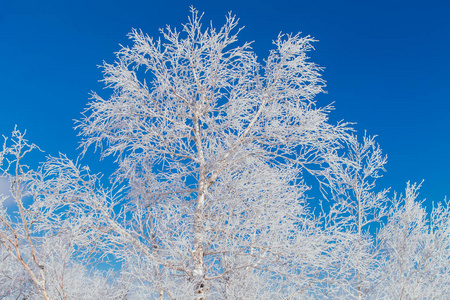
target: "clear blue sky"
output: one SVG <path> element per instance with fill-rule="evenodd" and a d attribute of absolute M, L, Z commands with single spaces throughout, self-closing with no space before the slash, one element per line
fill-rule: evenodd
<path fill-rule="evenodd" d="M 0 133 L 8 136 L 16 123 L 20 129 L 27 129 L 29 139 L 50 154 L 56 155 L 60 151 L 76 158 L 77 139 L 73 119 L 79 119 L 92 90 L 102 93 L 101 72 L 96 66 L 105 61 L 112 62 L 120 44 L 129 44 L 126 35 L 132 28 L 138 28 L 155 37 L 159 29 L 167 24 L 176 26 L 187 21 L 190 4 L 205 13 L 204 21 L 212 20 L 217 28 L 223 24 L 226 13 L 231 10 L 241 19 L 240 24 L 245 27 L 240 36 L 241 41 L 255 41 L 253 46 L 259 57 L 264 58 L 279 32 L 292 33 L 301 32 L 319 39 L 311 59 L 326 68 L 323 74 L 328 83 L 328 94 L 318 97 L 319 106 L 335 102 L 336 111 L 332 112 L 332 119 L 356 122 L 358 131 L 380 136 L 378 140 L 389 159 L 385 176 L 381 183 L 383 187 L 391 186 L 398 191 L 404 189 L 406 181 L 425 181 L 420 197 L 440 202 L 446 194 L 450 196 L 450 102 L 450 1 L 384 1 L 324 1 L 320 0 L 222 1 L 138 1 L 134 0 L 120 1 L 74 1 L 52 0 L 28 1 L 0 0 Z M 97 160 L 99 156 L 89 155 Z"/>

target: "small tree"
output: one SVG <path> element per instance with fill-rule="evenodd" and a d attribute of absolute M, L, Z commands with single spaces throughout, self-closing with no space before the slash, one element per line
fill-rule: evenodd
<path fill-rule="evenodd" d="M 366 298 L 376 286 L 378 282 L 378 261 L 380 253 L 375 241 L 375 232 L 380 229 L 387 215 L 388 200 L 387 195 L 388 190 L 376 192 L 376 180 L 380 177 L 387 159 L 382 153 L 380 148 L 373 137 L 364 136 L 363 141 L 359 142 L 357 137 L 352 135 L 348 137 L 344 150 L 333 151 L 324 156 L 330 166 L 318 172 L 324 179 L 322 182 L 324 191 L 329 199 L 330 209 L 324 213 L 324 225 L 326 229 L 336 235 L 337 245 L 333 254 L 334 263 L 328 273 L 331 283 L 325 289 L 328 296 L 332 295 L 334 299 L 358 299 Z"/>
<path fill-rule="evenodd" d="M 380 260 L 382 277 L 379 282 L 378 293 L 380 299 L 446 299 L 450 294 L 450 209 L 447 201 L 434 207 L 429 217 L 422 205 L 417 199 L 419 185 L 412 185 L 408 183 L 404 196 L 394 197 L 389 213 L 389 220 L 378 236 L 385 255 Z"/>
<path fill-rule="evenodd" d="M 30 144 L 18 130 L 14 130 L 10 143 L 6 138 L 0 156 L 0 176 L 9 180 L 11 186 L 9 195 L 0 195 L 0 271 L 0 297 L 11 299 L 98 299 L 104 297 L 112 300 L 117 292 L 110 289 L 111 285 L 100 272 L 87 269 L 90 261 L 88 249 L 82 247 L 89 244 L 92 239 L 89 230 L 90 224 L 82 223 L 87 220 L 87 212 L 76 210 L 79 199 L 86 199 L 91 192 L 89 188 L 95 180 L 91 176 L 88 181 L 83 178 L 79 169 L 74 163 L 63 156 L 59 158 L 50 158 L 37 170 L 33 170 L 23 163 L 24 157 L 38 147 Z"/>

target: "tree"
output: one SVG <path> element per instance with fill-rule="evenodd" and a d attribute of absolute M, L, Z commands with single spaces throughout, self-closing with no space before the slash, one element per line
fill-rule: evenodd
<path fill-rule="evenodd" d="M 110 207 L 104 226 L 113 237 L 104 237 L 116 245 L 121 244 L 122 255 L 116 248 L 110 253 L 123 259 L 150 297 L 185 297 L 190 289 L 197 299 L 205 299 L 208 295 L 214 298 L 246 298 L 294 297 L 314 282 L 322 263 L 320 254 L 328 249 L 327 240 L 321 237 L 317 221 L 307 208 L 307 186 L 301 173 L 321 169 L 324 154 L 339 147 L 347 137 L 347 124 L 330 125 L 327 121 L 331 107 L 317 108 L 313 96 L 323 91 L 324 83 L 315 64 L 308 61 L 307 52 L 312 49 L 313 38 L 296 35 L 280 35 L 264 64 L 259 63 L 248 43 L 232 47 L 237 41 L 237 19 L 229 14 L 225 25 L 218 31 L 211 27 L 203 30 L 198 12 L 193 9 L 191 17 L 180 32 L 169 27 L 161 31 L 164 41 L 155 40 L 134 29 L 129 35 L 135 44 L 131 47 L 123 47 L 117 54 L 116 64 L 103 64 L 104 82 L 114 92 L 106 100 L 95 93 L 83 120 L 78 125 L 85 150 L 92 144 L 100 148 L 103 156 L 116 155 L 119 166 L 114 178 L 127 184 L 129 201 L 118 214 Z"/>
<path fill-rule="evenodd" d="M 112 290 L 107 278 L 98 271 L 87 269 L 90 260 L 89 253 L 82 248 L 86 240 L 91 240 L 89 228 L 78 223 L 80 219 L 78 213 L 75 209 L 77 200 L 86 196 L 86 181 L 81 180 L 81 172 L 75 164 L 63 156 L 59 158 L 50 158 L 35 171 L 23 163 L 24 156 L 38 148 L 34 144 L 30 144 L 18 130 L 13 130 L 10 144 L 6 138 L 0 156 L 0 176 L 8 178 L 11 186 L 9 197 L 4 195 L 0 198 L 2 204 L 9 203 L 0 207 L 0 279 L 1 297 L 11 299 L 98 299 L 103 297 L 114 299 L 119 291 Z"/>
<path fill-rule="evenodd" d="M 450 213 L 448 201 L 433 207 L 429 218 L 421 202 L 417 201 L 419 185 L 408 183 L 404 196 L 394 197 L 389 213 L 389 220 L 378 236 L 385 254 L 380 260 L 383 277 L 379 284 L 378 294 L 380 299 L 446 299 L 450 293 L 450 282 L 449 278 L 450 262 Z"/>
<path fill-rule="evenodd" d="M 376 238 L 373 233 L 377 229 L 379 229 L 387 215 L 388 199 L 387 194 L 389 190 L 376 191 L 376 180 L 380 177 L 387 160 L 373 137 L 364 136 L 363 141 L 359 142 L 356 136 L 352 135 L 347 138 L 345 151 L 333 151 L 324 156 L 329 165 L 318 173 L 325 179 L 322 180 L 324 192 L 328 192 L 331 208 L 324 214 L 325 226 L 340 236 L 337 240 L 339 244 L 335 252 L 335 263 L 329 271 L 332 275 L 333 283 L 325 289 L 328 296 L 332 295 L 334 299 L 361 299 L 369 296 L 378 283 L 379 270 L 377 267 L 380 250 L 374 242 Z"/>

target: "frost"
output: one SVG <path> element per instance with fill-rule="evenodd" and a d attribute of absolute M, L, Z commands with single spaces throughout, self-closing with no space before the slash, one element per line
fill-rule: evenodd
<path fill-rule="evenodd" d="M 162 39 L 154 39 L 137 30 L 130 32 L 131 45 L 121 48 L 114 63 L 102 65 L 104 81 L 111 94 L 104 96 L 94 93 L 82 119 L 77 123 L 84 156 L 92 146 L 100 150 L 102 156 L 114 156 L 118 165 L 109 186 L 100 184 L 101 175 L 63 155 L 48 158 L 36 169 L 25 166 L 28 152 L 38 150 L 16 129 L 1 150 L 1 178 L 7 178 L 8 185 L 0 189 L 18 209 L 11 213 L 0 207 L 0 298 L 17 299 L 345 299 L 447 299 L 450 295 L 450 217 L 448 202 L 436 206 L 429 217 L 417 199 L 417 185 L 408 185 L 404 196 L 389 197 L 389 190 L 379 190 L 375 182 L 382 175 L 387 159 L 372 136 L 358 137 L 348 123 L 329 123 L 330 106 L 318 107 L 314 98 L 325 86 L 319 67 L 306 57 L 315 40 L 309 36 L 281 35 L 274 41 L 274 48 L 264 61 L 259 61 L 248 43 L 238 43 L 237 18 L 229 13 L 225 25 L 219 29 L 202 27 L 200 15 L 194 8 L 188 22 L 179 31 L 168 26 L 161 31 Z M 118 271 L 100 272 L 102 263 L 116 267 Z"/>

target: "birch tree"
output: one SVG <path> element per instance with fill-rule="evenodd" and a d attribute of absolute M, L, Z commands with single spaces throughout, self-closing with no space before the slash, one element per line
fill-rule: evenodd
<path fill-rule="evenodd" d="M 27 141 L 22 133 L 15 129 L 10 139 L 6 139 L 0 154 L 0 164 L 1 176 L 10 182 L 10 191 L 5 195 L 0 195 L 0 271 L 0 297 L 8 299 L 97 299 L 104 297 L 114 299 L 120 290 L 114 290 L 106 277 L 98 271 L 88 268 L 91 260 L 82 246 L 89 244 L 92 239 L 89 232 L 90 225 L 85 223 L 87 211 L 82 213 L 82 218 L 72 209 L 78 201 L 86 196 L 85 186 L 93 179 L 86 180 L 81 178 L 81 171 L 74 163 L 63 156 L 59 158 L 49 158 L 36 171 L 25 164 L 26 156 L 39 148 Z"/>
<path fill-rule="evenodd" d="M 332 254 L 334 263 L 327 276 L 331 283 L 325 289 L 325 294 L 335 299 L 339 298 L 346 299 L 361 299 L 369 297 L 378 283 L 379 271 L 377 267 L 380 253 L 375 234 L 383 225 L 387 216 L 387 208 L 389 204 L 387 195 L 388 190 L 376 191 L 376 180 L 381 176 L 388 158 L 383 155 L 380 147 L 373 137 L 364 136 L 361 143 L 356 135 L 351 135 L 347 140 L 345 150 L 331 151 L 324 156 L 330 166 L 318 172 L 323 177 L 322 186 L 329 199 L 329 208 L 324 214 L 324 225 L 326 229 L 336 236 L 337 246 Z"/>
<path fill-rule="evenodd" d="M 450 214 L 448 202 L 439 203 L 432 208 L 431 215 L 427 213 L 421 202 L 417 200 L 420 185 L 408 183 L 405 193 L 393 199 L 389 212 L 389 220 L 378 236 L 384 252 L 384 256 L 380 260 L 382 278 L 379 283 L 378 292 L 379 299 L 445 299 L 450 296 Z"/>
<path fill-rule="evenodd" d="M 108 216 L 103 220 L 109 234 L 104 238 L 117 246 L 110 253 L 123 260 L 135 288 L 144 290 L 149 298 L 218 299 L 287 298 L 298 297 L 316 281 L 323 262 L 320 254 L 326 252 L 329 246 L 308 206 L 307 186 L 302 173 L 323 168 L 323 154 L 341 146 L 348 134 L 347 124 L 332 125 L 327 121 L 331 106 L 317 107 L 313 96 L 323 91 L 324 83 L 319 74 L 320 68 L 308 60 L 307 54 L 312 48 L 313 38 L 297 35 L 280 35 L 274 42 L 275 47 L 264 62 L 258 60 L 249 43 L 237 44 L 237 19 L 229 14 L 224 26 L 217 30 L 213 27 L 202 28 L 201 17 L 195 9 L 180 31 L 168 26 L 161 31 L 162 39 L 154 39 L 135 29 L 129 35 L 134 45 L 119 50 L 116 63 L 103 65 L 104 82 L 113 92 L 107 99 L 93 92 L 93 99 L 78 126 L 85 150 L 92 145 L 100 149 L 103 157 L 114 155 L 118 164 L 114 179 L 128 187 L 128 200 L 119 215 L 109 207 L 101 208 Z"/>

